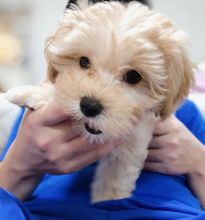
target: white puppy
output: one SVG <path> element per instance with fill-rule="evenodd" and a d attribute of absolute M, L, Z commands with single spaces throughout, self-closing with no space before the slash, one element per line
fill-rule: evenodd
<path fill-rule="evenodd" d="M 121 140 L 121 145 L 99 162 L 92 188 L 92 202 L 114 199 L 120 199 L 130 196 L 135 187 L 135 183 L 140 173 L 147 155 L 147 149 L 152 136 L 153 128 L 156 122 L 169 116 L 188 93 L 192 79 L 192 63 L 187 56 L 185 46 L 186 34 L 180 30 L 168 19 L 163 15 L 150 10 L 139 3 L 134 2 L 124 5 L 118 2 L 98 3 L 91 5 L 83 1 L 65 12 L 57 30 L 48 40 L 45 47 L 45 52 L 48 65 L 47 82 L 39 86 L 30 86 L 14 89 L 7 92 L 6 97 L 13 103 L 31 108 L 36 109 L 50 102 L 57 102 L 76 122 L 75 127 L 81 135 L 93 142 L 102 142 L 116 139 Z"/>

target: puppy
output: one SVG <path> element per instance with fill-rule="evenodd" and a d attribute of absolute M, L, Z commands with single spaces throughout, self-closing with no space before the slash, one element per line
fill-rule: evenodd
<path fill-rule="evenodd" d="M 107 2 L 92 4 L 82 1 L 65 12 L 57 30 L 46 42 L 45 51 L 48 67 L 46 82 L 39 86 L 28 86 L 9 90 L 6 94 L 8 100 L 21 106 L 26 106 L 35 110 L 51 102 L 55 102 L 65 110 L 75 121 L 75 127 L 82 136 L 92 142 L 102 142 L 119 139 L 122 144 L 99 162 L 92 187 L 92 202 L 130 197 L 147 155 L 147 149 L 152 136 L 153 128 L 157 122 L 170 116 L 188 93 L 193 78 L 192 71 L 193 65 L 186 53 L 186 45 L 187 37 L 185 33 L 177 28 L 172 22 L 163 15 L 150 10 L 139 3 L 133 2 L 124 5 L 118 2 Z"/>

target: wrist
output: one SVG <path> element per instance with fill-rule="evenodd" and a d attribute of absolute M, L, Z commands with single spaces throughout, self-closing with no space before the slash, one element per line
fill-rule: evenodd
<path fill-rule="evenodd" d="M 32 173 L 30 172 L 21 172 L 20 170 L 16 169 L 12 166 L 9 166 L 11 165 L 4 162 L 1 162 L 0 165 L 0 187 L 1 187 L 12 193 L 18 198 L 21 200 L 25 200 L 26 198 L 30 196 L 33 191 L 42 177 L 42 175 L 32 175 Z"/>
<path fill-rule="evenodd" d="M 205 178 L 205 148 L 200 142 L 200 146 L 198 152 L 198 158 L 197 156 L 195 164 L 193 164 L 193 169 L 186 175 L 190 178 Z"/>
<path fill-rule="evenodd" d="M 20 154 L 16 149 L 21 145 L 15 142 L 14 140 L 14 142 L 7 153 L 4 159 L 0 164 L 0 165 L 4 171 L 4 172 L 18 178 L 19 179 L 32 179 L 37 178 L 42 174 L 36 171 L 35 170 L 33 165 L 32 164 L 33 160 L 32 162 L 31 156 L 27 158 L 27 154 L 23 155 L 21 154 L 23 154 L 22 150 L 20 150 Z"/>

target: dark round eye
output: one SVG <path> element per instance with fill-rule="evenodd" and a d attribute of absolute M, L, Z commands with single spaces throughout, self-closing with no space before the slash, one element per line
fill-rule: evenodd
<path fill-rule="evenodd" d="M 81 68 L 86 69 L 88 69 L 90 66 L 90 60 L 86 57 L 81 57 L 79 63 L 81 67 Z"/>
<path fill-rule="evenodd" d="M 123 77 L 124 81 L 130 84 L 136 84 L 140 82 L 142 78 L 142 76 L 135 70 L 129 70 Z"/>

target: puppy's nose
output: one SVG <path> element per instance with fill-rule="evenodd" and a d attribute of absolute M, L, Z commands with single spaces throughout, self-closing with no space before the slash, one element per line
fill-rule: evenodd
<path fill-rule="evenodd" d="M 103 108 L 102 104 L 97 100 L 94 98 L 88 97 L 84 96 L 86 97 L 82 97 L 80 103 L 80 108 L 83 114 L 88 117 L 94 117 L 98 115 L 102 112 Z"/>

